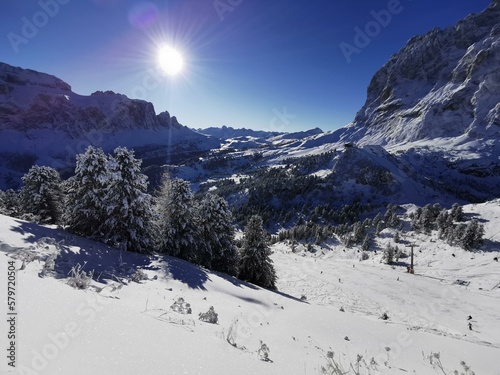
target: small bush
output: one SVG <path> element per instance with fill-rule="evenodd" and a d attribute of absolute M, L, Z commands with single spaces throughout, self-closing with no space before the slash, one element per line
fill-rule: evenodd
<path fill-rule="evenodd" d="M 88 289 L 92 280 L 93 272 L 86 273 L 83 269 L 85 265 L 76 264 L 78 265 L 73 266 L 69 273 L 70 277 L 67 284 L 77 289 L 81 289 L 83 290 Z"/>
<path fill-rule="evenodd" d="M 269 355 L 270 350 L 269 348 L 264 342 L 260 341 L 260 345 L 261 345 L 258 351 L 258 355 L 259 355 L 262 361 L 270 362 Z"/>
<path fill-rule="evenodd" d="M 212 305 L 206 313 L 199 313 L 199 320 L 208 323 L 213 324 L 217 324 L 218 322 L 218 315 L 215 311 L 213 306 Z"/>
<path fill-rule="evenodd" d="M 132 275 L 131 281 L 139 283 L 140 281 L 147 280 L 149 279 L 147 275 L 141 269 L 137 269 L 133 276 Z"/>
<path fill-rule="evenodd" d="M 170 308 L 172 310 L 179 313 L 184 314 L 191 314 L 192 312 L 192 310 L 189 303 L 185 302 L 183 298 L 181 297 L 179 297 Z"/>
<path fill-rule="evenodd" d="M 52 254 L 46 258 L 46 259 L 42 270 L 39 275 L 41 277 L 43 277 L 49 274 L 53 273 L 55 267 L 55 263 L 56 255 Z"/>

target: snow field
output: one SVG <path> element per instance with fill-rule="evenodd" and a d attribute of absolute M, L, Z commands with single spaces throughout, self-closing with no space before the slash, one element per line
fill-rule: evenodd
<path fill-rule="evenodd" d="M 407 274 L 404 267 L 392 267 L 380 263 L 381 251 L 361 263 L 356 249 L 343 250 L 339 245 L 331 244 L 313 255 L 298 248 L 295 254 L 284 244 L 274 244 L 272 257 L 278 274 L 278 292 L 271 292 L 224 275 L 210 272 L 174 258 L 147 258 L 138 254 L 124 253 L 52 228 L 39 226 L 0 215 L 0 269 L 7 270 L 7 261 L 15 257 L 19 269 L 27 254 L 35 254 L 17 274 L 18 323 L 17 372 L 7 367 L 4 358 L 0 365 L 0 373 L 37 374 L 223 374 L 320 374 L 329 361 L 333 361 L 350 373 L 371 374 L 436 374 L 428 358 L 432 353 L 440 353 L 440 359 L 447 373 L 462 369 L 460 362 L 465 361 L 476 374 L 499 374 L 498 358 L 500 343 L 499 288 L 490 288 L 499 279 L 498 264 L 492 260 L 494 251 L 474 254 L 451 248 L 422 235 L 420 251 L 415 257 L 416 275 Z M 102 276 L 86 290 L 77 290 L 67 285 L 67 270 L 76 263 L 85 264 L 84 270 Z M 493 203 L 468 207 L 466 213 L 477 213 L 492 223 L 499 206 Z M 218 325 L 198 321 L 198 314 L 207 311 L 213 305 L 219 319 Z M 54 271 L 40 277 L 48 255 L 59 253 Z M 170 308 L 181 297 L 193 311 L 190 315 L 176 312 Z M 139 283 L 130 281 L 130 276 L 139 267 L 150 278 Z M 269 346 L 268 361 L 263 361 L 262 342 Z M 485 225 L 487 239 L 492 234 L 496 225 Z M 468 330 L 466 317 L 472 315 L 473 331 Z M 468 286 L 453 284 L 458 279 L 469 282 Z M 391 239 L 389 235 L 380 240 L 380 247 Z M 6 286 L 5 273 L 1 271 L 0 282 Z M 385 311 L 389 317 L 387 321 L 379 318 Z M 6 332 L 6 322 L 2 318 L 1 329 Z"/>

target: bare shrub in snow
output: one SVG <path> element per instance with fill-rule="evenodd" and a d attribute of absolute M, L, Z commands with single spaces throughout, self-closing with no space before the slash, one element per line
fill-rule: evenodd
<path fill-rule="evenodd" d="M 43 277 L 53 272 L 55 267 L 55 263 L 56 255 L 54 254 L 50 254 L 45 260 L 45 262 L 42 270 L 39 274 L 40 277 Z"/>
<path fill-rule="evenodd" d="M 70 276 L 67 284 L 77 289 L 81 289 L 83 290 L 87 289 L 90 285 L 93 276 L 93 272 L 86 273 L 83 269 L 84 265 L 77 264 L 73 266 L 69 273 Z"/>
<path fill-rule="evenodd" d="M 377 365 L 373 357 L 370 362 L 370 367 L 364 359 L 363 356 L 358 354 L 355 362 L 351 362 L 347 367 L 347 369 L 344 368 L 341 363 L 335 360 L 335 353 L 332 351 L 328 351 L 326 355 L 327 365 L 321 367 L 321 373 L 325 375 L 346 375 L 352 373 L 356 375 L 361 375 L 361 372 L 364 368 L 363 374 L 367 373 L 369 374 L 371 373 L 370 369 L 373 369 Z"/>
<path fill-rule="evenodd" d="M 440 355 L 439 351 L 438 353 L 431 352 L 431 353 L 427 358 L 432 366 L 436 371 L 439 370 L 444 374 L 448 374 L 447 370 L 444 367 L 441 361 Z M 475 372 L 471 370 L 471 368 L 463 361 L 461 361 L 460 364 L 462 367 L 464 372 L 456 370 L 452 372 L 455 375 L 475 375 Z"/>
<path fill-rule="evenodd" d="M 270 358 L 269 357 L 270 350 L 269 348 L 264 342 L 260 341 L 260 347 L 257 353 L 262 361 L 271 362 Z"/>
<path fill-rule="evenodd" d="M 137 269 L 135 273 L 133 275 L 132 274 L 131 281 L 139 283 L 140 281 L 147 280 L 149 279 L 147 275 L 143 270 L 139 269 Z"/>
<path fill-rule="evenodd" d="M 206 313 L 199 313 L 199 320 L 208 323 L 213 324 L 217 324 L 218 322 L 218 315 L 215 311 L 213 306 L 212 305 Z"/>
<path fill-rule="evenodd" d="M 344 375 L 348 373 L 350 371 L 345 371 L 342 366 L 342 365 L 337 362 L 336 363 L 335 357 L 334 359 L 335 353 L 332 351 L 328 351 L 326 355 L 327 363 L 327 365 L 321 367 L 321 373 L 325 375 Z"/>
<path fill-rule="evenodd" d="M 239 325 L 239 318 L 235 318 L 229 327 L 228 332 L 226 336 L 226 341 L 232 346 L 238 349 L 245 351 L 247 347 L 243 346 L 239 346 L 236 342 L 236 340 L 238 336 L 238 332 L 245 334 L 249 334 L 248 330 L 248 326 L 244 328 L 240 328 Z"/>
<path fill-rule="evenodd" d="M 172 310 L 179 313 L 184 314 L 191 314 L 192 310 L 190 304 L 185 301 L 182 297 L 179 297 L 170 308 Z"/>

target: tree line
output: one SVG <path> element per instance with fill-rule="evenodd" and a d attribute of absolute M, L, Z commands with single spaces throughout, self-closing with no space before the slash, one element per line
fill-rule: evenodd
<path fill-rule="evenodd" d="M 98 241 L 120 249 L 142 253 L 159 253 L 177 257 L 213 270 L 236 276 L 267 288 L 275 288 L 276 275 L 270 257 L 270 250 L 260 216 L 249 217 L 240 248 L 236 245 L 232 214 L 226 201 L 220 196 L 208 193 L 196 199 L 188 182 L 181 179 L 172 179 L 168 174 L 164 174 L 159 188 L 152 194 L 147 193 L 148 179 L 141 171 L 141 160 L 135 158 L 134 152 L 122 147 L 117 147 L 112 155 L 105 154 L 102 149 L 89 146 L 85 153 L 77 155 L 74 175 L 63 182 L 56 170 L 47 166 L 33 166 L 22 179 L 23 185 L 20 191 L 0 191 L 0 213 L 43 224 L 58 224 L 71 233 Z"/>

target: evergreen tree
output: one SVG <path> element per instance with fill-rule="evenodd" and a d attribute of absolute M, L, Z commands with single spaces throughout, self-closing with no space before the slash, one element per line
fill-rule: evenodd
<path fill-rule="evenodd" d="M 446 209 L 443 209 L 439 214 L 436 219 L 436 223 L 438 228 L 441 234 L 448 226 L 448 219 L 450 215 L 448 213 Z"/>
<path fill-rule="evenodd" d="M 419 219 L 420 223 L 420 226 L 424 231 L 429 232 L 433 229 L 433 226 L 437 215 L 435 215 L 433 206 L 429 204 L 425 206 L 424 206 L 422 210 L 422 212 Z"/>
<path fill-rule="evenodd" d="M 61 180 L 58 172 L 53 168 L 45 166 L 38 166 L 34 165 L 22 178 L 24 185 L 20 193 L 20 201 L 23 213 L 34 215 L 35 221 L 42 223 L 51 224 L 59 223 L 62 215 L 62 201 L 63 197 L 61 189 Z"/>
<path fill-rule="evenodd" d="M 446 240 L 450 245 L 454 245 L 459 244 L 460 246 L 460 242 L 464 234 L 467 227 L 467 225 L 463 223 L 459 223 L 459 224 L 455 226 L 451 226 L 445 230 L 445 236 Z"/>
<path fill-rule="evenodd" d="M 65 220 L 68 231 L 81 236 L 97 239 L 102 239 L 104 235 L 100 230 L 107 217 L 107 206 L 106 197 L 107 191 L 111 183 L 111 177 L 109 169 L 109 162 L 108 158 L 101 149 L 89 146 L 84 154 L 77 155 L 76 162 L 75 175 L 68 180 Z"/>
<path fill-rule="evenodd" d="M 464 215 L 462 206 L 458 205 L 458 203 L 454 203 L 452 206 L 451 212 L 450 214 L 454 221 L 459 222 L 463 221 L 464 219 Z"/>
<path fill-rule="evenodd" d="M 419 232 L 420 231 L 423 229 L 421 224 L 421 220 L 420 219 L 422 215 L 422 211 L 423 211 L 421 207 L 418 207 L 416 211 L 411 213 L 410 216 L 411 220 L 411 224 L 412 230 Z"/>
<path fill-rule="evenodd" d="M 125 250 L 137 252 L 146 252 L 151 249 L 151 238 L 152 228 L 151 224 L 152 214 L 151 208 L 153 199 L 147 193 L 147 176 L 141 173 L 140 165 L 142 161 L 134 158 L 134 152 L 118 146 L 114 151 L 114 158 L 110 158 L 110 171 L 112 176 L 106 194 L 105 199 L 108 217 L 103 225 L 105 240 L 115 246 L 119 246 Z"/>
<path fill-rule="evenodd" d="M 198 209 L 200 213 L 199 218 L 200 241 L 199 242 L 201 248 L 198 252 L 200 263 L 208 268 L 233 275 L 237 275 L 238 259 L 238 255 L 234 240 L 234 229 L 232 225 L 232 215 L 226 202 L 223 198 L 209 193 L 205 195 Z"/>
<path fill-rule="evenodd" d="M 459 241 L 460 246 L 466 250 L 471 250 L 477 248 L 483 244 L 484 229 L 483 225 L 479 224 L 477 220 L 473 219 L 467 225 Z"/>
<path fill-rule="evenodd" d="M 275 289 L 276 275 L 273 263 L 270 257 L 271 251 L 266 241 L 267 235 L 262 225 L 262 220 L 260 216 L 255 215 L 250 218 L 244 232 L 243 245 L 241 250 L 239 272 L 239 278 L 269 289 Z"/>
<path fill-rule="evenodd" d="M 379 221 L 376 227 L 376 235 L 378 236 L 385 228 L 384 222 L 383 221 Z"/>
<path fill-rule="evenodd" d="M 398 232 L 397 230 L 396 233 L 395 233 L 393 238 L 395 243 L 400 243 L 401 239 L 399 230 Z"/>
<path fill-rule="evenodd" d="M 3 192 L 3 214 L 8 216 L 15 217 L 20 217 L 22 210 L 20 200 L 20 194 L 12 189 L 8 189 L 7 191 Z"/>
<path fill-rule="evenodd" d="M 398 215 L 394 212 L 391 216 L 388 223 L 388 226 L 392 228 L 397 228 L 400 224 L 400 219 Z"/>
<path fill-rule="evenodd" d="M 368 251 L 371 245 L 372 241 L 371 236 L 368 234 L 366 234 L 362 244 L 361 247 L 364 252 Z"/>
<path fill-rule="evenodd" d="M 394 261 L 395 252 L 395 248 L 390 245 L 392 244 L 387 244 L 387 245 L 384 251 L 383 258 L 384 262 L 389 265 L 393 263 Z"/>
<path fill-rule="evenodd" d="M 352 227 L 352 238 L 355 243 L 361 242 L 365 236 L 365 229 L 362 222 L 358 221 L 354 223 Z"/>
<path fill-rule="evenodd" d="M 195 208 L 195 201 L 188 182 L 181 179 L 171 179 L 168 174 L 164 174 L 162 178 L 162 183 L 157 194 L 156 205 L 157 224 L 158 230 L 159 246 L 161 251 L 169 255 L 178 257 L 193 262 L 200 263 L 201 259 L 198 253 L 199 247 L 200 228 L 198 224 L 198 212 Z"/>
<path fill-rule="evenodd" d="M 387 207 L 386 214 L 385 212 L 384 219 L 385 223 L 389 226 L 389 224 L 393 215 L 395 212 L 395 206 L 392 204 L 388 204 Z"/>
<path fill-rule="evenodd" d="M 6 214 L 6 212 L 4 200 L 5 195 L 4 191 L 0 190 L 0 214 Z"/>

